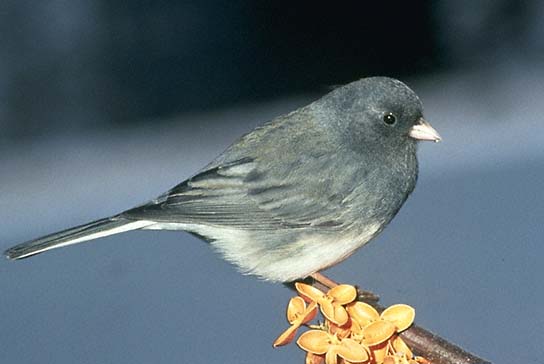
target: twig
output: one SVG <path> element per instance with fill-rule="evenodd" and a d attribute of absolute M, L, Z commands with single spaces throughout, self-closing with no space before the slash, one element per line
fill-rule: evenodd
<path fill-rule="evenodd" d="M 400 334 L 407 344 L 415 350 L 416 354 L 423 356 L 434 364 L 490 364 L 490 362 L 472 354 L 421 327 L 413 324 L 409 329 Z"/>
<path fill-rule="evenodd" d="M 434 364 L 491 364 L 490 362 L 474 355 L 421 327 L 413 324 L 411 327 L 400 334 L 405 341 L 413 350 L 415 354 L 423 356 Z M 368 291 L 360 291 L 367 293 L 359 296 L 359 300 L 367 303 L 373 306 L 380 312 L 386 309 L 377 303 L 376 295 L 368 294 Z M 304 281 L 305 283 L 312 284 L 317 288 L 324 291 L 328 291 L 328 287 L 310 278 Z M 289 288 L 294 289 L 294 284 L 286 284 Z"/>

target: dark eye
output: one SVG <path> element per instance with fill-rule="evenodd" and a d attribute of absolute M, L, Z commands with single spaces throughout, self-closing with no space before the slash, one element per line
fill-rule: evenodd
<path fill-rule="evenodd" d="M 393 125 L 396 121 L 396 116 L 392 113 L 386 113 L 383 117 L 384 122 L 389 125 Z"/>

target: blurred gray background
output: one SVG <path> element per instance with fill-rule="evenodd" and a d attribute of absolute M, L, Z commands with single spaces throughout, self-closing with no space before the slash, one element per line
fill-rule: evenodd
<path fill-rule="evenodd" d="M 402 302 L 416 307 L 418 323 L 494 362 L 538 363 L 544 355 L 543 227 L 544 137 L 543 115 L 544 77 L 544 4 L 537 1 L 428 1 L 369 5 L 359 2 L 322 6 L 310 2 L 194 1 L 114 2 L 102 0 L 43 1 L 3 0 L 0 11 L 0 248 L 117 212 L 150 199 L 193 174 L 241 134 L 264 121 L 297 108 L 326 93 L 331 86 L 378 74 L 402 78 L 423 98 L 427 118 L 443 136 L 442 144 L 424 144 L 419 151 L 421 171 L 417 189 L 400 213 L 379 238 L 346 261 L 327 272 L 339 282 L 357 284 L 380 294 L 385 305 Z M 287 288 L 238 274 L 201 241 L 183 232 L 133 232 L 55 251 L 19 262 L 0 261 L 0 362 L 5 363 L 303 363 L 303 353 L 294 346 L 272 350 L 271 343 L 287 325 L 283 312 L 291 293 Z"/>

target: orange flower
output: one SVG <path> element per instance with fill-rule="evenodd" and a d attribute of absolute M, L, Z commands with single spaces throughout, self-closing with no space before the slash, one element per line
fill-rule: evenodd
<path fill-rule="evenodd" d="M 351 319 L 357 323 L 360 328 L 364 328 L 373 323 L 381 321 L 387 322 L 393 325 L 394 329 L 391 335 L 395 332 L 399 333 L 410 327 L 414 320 L 415 316 L 415 310 L 410 306 L 403 304 L 399 304 L 393 305 L 384 310 L 381 315 L 371 306 L 363 302 L 354 302 L 346 307 L 347 310 Z M 385 326 L 382 324 L 375 326 L 385 330 Z M 390 331 L 389 327 L 386 331 Z"/>
<path fill-rule="evenodd" d="M 325 359 L 325 356 L 323 355 L 318 355 L 308 352 L 307 353 L 305 360 L 305 364 L 323 364 Z"/>
<path fill-rule="evenodd" d="M 286 330 L 274 341 L 273 346 L 276 347 L 288 344 L 293 340 L 297 330 L 300 326 L 314 319 L 317 313 L 317 305 L 314 301 L 307 306 L 304 300 L 300 297 L 293 297 L 289 302 L 287 309 L 287 319 L 291 326 Z"/>
<path fill-rule="evenodd" d="M 404 355 L 409 358 L 413 358 L 413 354 L 412 352 L 408 346 L 402 339 L 399 335 L 395 335 L 391 342 L 393 348 L 395 353 Z"/>
<path fill-rule="evenodd" d="M 369 347 L 372 356 L 375 362 L 380 362 L 384 361 L 388 353 L 403 353 L 407 357 L 412 358 L 413 354 L 401 338 L 397 334 L 406 329 L 412 324 L 415 317 L 415 310 L 411 307 L 407 305 L 401 304 L 391 306 L 383 311 L 381 315 L 371 306 L 362 302 L 356 302 L 347 306 L 347 310 L 352 320 L 352 338 Z"/>
<path fill-rule="evenodd" d="M 296 282 L 295 286 L 300 295 L 308 302 L 316 302 L 320 307 L 322 312 L 326 319 L 339 326 L 341 326 L 347 323 L 349 319 L 348 313 L 343 306 L 352 302 L 357 298 L 357 292 L 354 286 L 346 285 L 339 285 L 331 289 L 326 293 L 323 292 L 309 285 Z"/>
<path fill-rule="evenodd" d="M 355 287 L 348 285 L 339 285 L 325 293 L 318 289 L 302 283 L 294 283 L 300 297 L 295 297 L 290 300 L 287 311 L 287 318 L 291 326 L 274 341 L 274 347 L 287 344 L 293 340 L 297 330 L 301 325 L 306 324 L 315 317 L 319 306 L 325 319 L 324 323 L 317 326 L 306 325 L 313 330 L 303 333 L 297 341 L 298 346 L 307 352 L 306 357 L 306 364 L 355 364 L 359 363 L 372 364 L 430 364 L 425 358 L 415 357 L 410 349 L 398 334 L 411 326 L 415 317 L 415 311 L 412 307 L 402 304 L 393 305 L 386 309 L 380 314 L 371 305 L 361 302 L 352 302 L 358 297 Z"/>
<path fill-rule="evenodd" d="M 335 334 L 337 337 L 342 338 L 349 337 L 352 333 L 352 320 L 347 320 L 349 321 L 345 324 L 341 326 L 335 324 L 329 321 L 326 321 L 326 327 L 327 331 L 331 334 Z"/>
<path fill-rule="evenodd" d="M 301 335 L 297 342 L 298 346 L 309 353 L 313 354 L 312 359 L 315 359 L 314 355 L 320 356 L 325 355 L 325 364 L 336 364 L 339 362 L 338 358 L 340 358 L 351 363 L 361 363 L 369 360 L 369 355 L 364 346 L 349 338 L 339 339 L 336 335 L 332 335 L 322 330 L 309 330 Z"/>

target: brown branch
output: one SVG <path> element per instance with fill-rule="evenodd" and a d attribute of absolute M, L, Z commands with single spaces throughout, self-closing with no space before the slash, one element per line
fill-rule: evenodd
<path fill-rule="evenodd" d="M 405 342 L 412 348 L 415 354 L 423 356 L 433 364 L 491 364 L 490 362 L 474 355 L 421 327 L 413 324 L 411 327 L 400 334 Z M 386 309 L 377 303 L 377 296 L 372 293 L 367 291 L 359 290 L 360 294 L 358 300 L 365 302 L 373 306 L 380 312 Z M 312 285 L 321 290 L 326 292 L 329 288 L 311 278 L 307 278 L 304 282 Z M 286 284 L 289 288 L 294 289 L 294 284 Z"/>
<path fill-rule="evenodd" d="M 419 355 L 423 356 L 435 364 L 490 364 L 490 362 L 474 355 L 421 327 L 413 324 L 409 329 L 400 334 L 406 343 Z"/>

